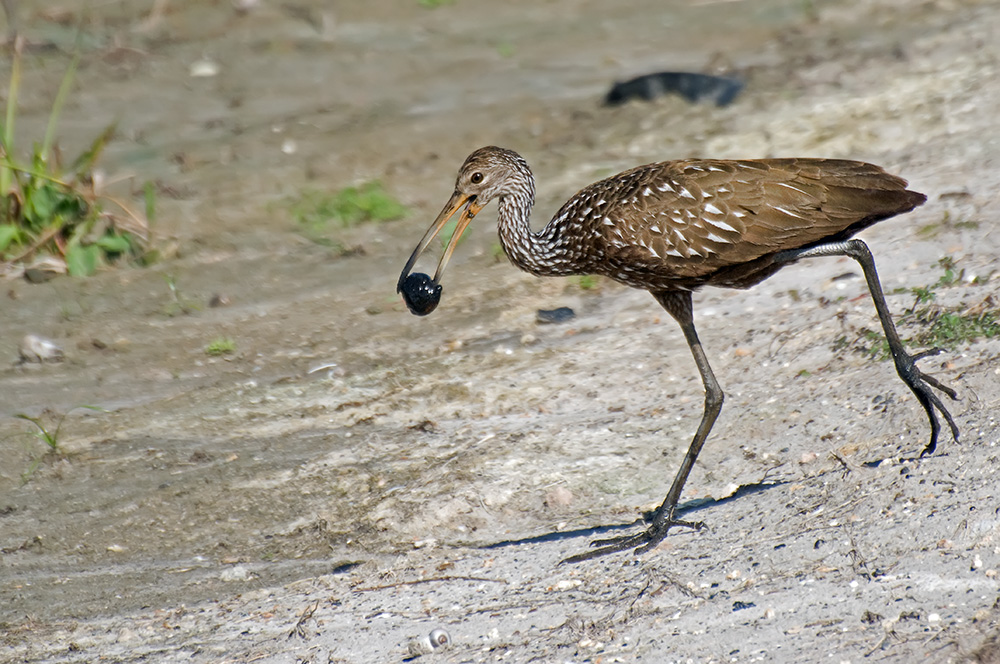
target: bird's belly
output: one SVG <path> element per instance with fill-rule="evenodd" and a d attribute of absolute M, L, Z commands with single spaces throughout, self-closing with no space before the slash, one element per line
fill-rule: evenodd
<path fill-rule="evenodd" d="M 628 265 L 611 265 L 605 264 L 593 271 L 626 286 L 650 291 L 677 290 L 691 291 L 696 289 L 704 283 L 704 279 L 681 277 L 674 275 L 664 274 Z"/>

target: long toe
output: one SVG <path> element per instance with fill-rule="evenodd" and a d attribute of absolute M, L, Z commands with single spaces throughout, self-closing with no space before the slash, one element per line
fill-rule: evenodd
<path fill-rule="evenodd" d="M 935 354 L 938 349 L 933 349 L 912 356 L 907 355 L 897 358 L 897 372 L 914 394 L 926 413 L 931 427 L 931 433 L 930 440 L 921 453 L 921 457 L 932 454 L 936 449 L 940 427 L 938 412 L 942 415 L 948 424 L 951 433 L 956 443 L 959 438 L 959 429 L 950 413 L 934 390 L 940 391 L 953 400 L 958 400 L 957 391 L 945 385 L 934 377 L 924 374 L 916 365 L 916 361 L 924 357 Z"/>
<path fill-rule="evenodd" d="M 643 531 L 634 535 L 605 539 L 596 540 L 590 543 L 592 549 L 569 557 L 559 563 L 575 563 L 589 560 L 634 548 L 634 554 L 639 555 L 649 552 L 658 546 L 666 537 L 670 528 L 677 526 L 686 527 L 699 530 L 705 527 L 704 522 L 697 522 L 669 519 L 660 524 L 655 524 Z"/>
<path fill-rule="evenodd" d="M 660 525 L 655 524 L 645 532 L 645 543 L 635 549 L 634 554 L 639 555 L 646 553 L 656 548 L 666 537 L 670 528 L 679 526 L 689 528 L 696 531 L 705 528 L 704 522 L 684 521 L 671 518 Z"/>
<path fill-rule="evenodd" d="M 648 531 L 644 531 L 635 535 L 591 542 L 592 549 L 569 557 L 561 561 L 560 564 L 583 562 L 589 560 L 638 547 L 643 547 L 649 544 Z"/>

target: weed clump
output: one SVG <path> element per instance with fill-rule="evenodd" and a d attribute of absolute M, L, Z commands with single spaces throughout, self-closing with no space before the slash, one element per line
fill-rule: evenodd
<path fill-rule="evenodd" d="M 115 131 L 115 124 L 109 125 L 95 138 L 87 149 L 65 166 L 55 142 L 55 130 L 75 75 L 78 58 L 74 59 L 65 74 L 51 109 L 44 138 L 40 144 L 36 143 L 28 160 L 24 163 L 15 157 L 14 134 L 21 77 L 21 39 L 15 39 L 4 121 L 0 129 L 0 262 L 21 265 L 45 263 L 46 271 L 24 270 L 29 279 L 33 273 L 51 276 L 65 272 L 77 276 L 91 275 L 102 265 L 125 257 L 138 258 L 144 254 L 149 238 L 148 222 L 145 216 L 132 210 L 127 204 L 103 191 L 103 177 L 95 171 L 95 165 Z M 118 212 L 105 210 L 105 202 L 114 203 Z"/>
<path fill-rule="evenodd" d="M 1000 326 L 997 309 L 990 310 L 985 307 L 988 303 L 984 301 L 978 306 L 962 311 L 951 311 L 935 306 L 928 306 L 915 313 L 913 318 L 916 323 L 923 325 L 923 329 L 911 338 L 915 344 L 934 347 L 953 348 L 980 338 L 992 338 L 1000 336 Z"/>
<path fill-rule="evenodd" d="M 232 353 L 236 350 L 236 342 L 230 338 L 220 337 L 211 341 L 205 349 L 205 353 L 210 356 L 220 356 Z"/>
<path fill-rule="evenodd" d="M 47 446 L 46 455 L 64 455 L 60 436 L 65 420 L 72 411 L 79 409 L 85 409 L 105 413 L 109 411 L 99 407 L 88 405 L 79 405 L 60 414 L 46 408 L 41 415 L 35 417 L 22 413 L 16 413 L 12 417 L 32 423 L 35 430 L 29 433 Z M 21 477 L 23 483 L 27 483 L 45 458 L 37 455 L 27 469 L 23 471 Z M 55 428 L 45 422 L 55 422 Z"/>
<path fill-rule="evenodd" d="M 409 211 L 376 180 L 356 186 L 347 187 L 335 193 L 307 189 L 291 202 L 290 213 L 298 224 L 303 235 L 316 244 L 333 248 L 341 257 L 364 252 L 362 247 L 349 248 L 341 240 L 328 237 L 329 228 L 345 229 L 365 223 L 393 221 L 404 217 Z"/>
<path fill-rule="evenodd" d="M 405 216 L 407 209 L 376 180 L 357 186 L 347 187 L 335 193 L 331 193 L 314 190 L 305 190 L 291 208 L 291 212 L 296 221 L 312 230 L 323 230 L 331 221 L 341 228 L 347 228 L 368 222 L 382 222 L 396 220 Z"/>

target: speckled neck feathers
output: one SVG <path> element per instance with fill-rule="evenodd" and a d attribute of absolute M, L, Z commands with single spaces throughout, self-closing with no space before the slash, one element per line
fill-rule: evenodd
<path fill-rule="evenodd" d="M 468 159 L 462 170 L 466 172 L 471 168 L 481 168 L 495 171 L 496 184 L 478 195 L 483 205 L 494 197 L 498 197 L 498 233 L 501 244 L 508 258 L 518 267 L 530 273 L 541 276 L 580 274 L 586 271 L 580 239 L 566 232 L 569 218 L 565 216 L 552 219 L 540 232 L 531 230 L 530 218 L 535 196 L 535 184 L 532 172 L 526 161 L 515 152 L 497 147 L 488 147 L 475 151 Z"/>
<path fill-rule="evenodd" d="M 575 259 L 577 255 L 563 239 L 561 225 L 551 222 L 539 232 L 534 232 L 530 227 L 530 215 L 534 200 L 534 180 L 526 180 L 528 186 L 514 193 L 501 194 L 498 204 L 498 233 L 501 244 L 509 259 L 518 267 L 532 274 L 543 276 L 552 276 L 579 273 L 581 267 Z"/>

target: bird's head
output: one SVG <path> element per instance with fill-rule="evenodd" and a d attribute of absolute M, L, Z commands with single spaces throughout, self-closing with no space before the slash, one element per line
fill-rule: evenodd
<path fill-rule="evenodd" d="M 456 195 L 463 195 L 481 208 L 497 196 L 526 194 L 525 187 L 530 186 L 533 181 L 532 174 L 525 160 L 515 152 L 494 146 L 488 146 L 479 149 L 470 154 L 460 169 L 456 180 L 455 191 Z"/>
<path fill-rule="evenodd" d="M 414 250 L 401 273 L 397 286 L 397 292 L 402 292 L 409 305 L 408 293 L 404 291 L 404 283 L 417 260 L 457 211 L 462 210 L 454 231 L 440 259 L 431 284 L 436 288 L 444 270 L 460 238 L 472 220 L 488 202 L 499 196 L 528 196 L 533 198 L 533 180 L 526 161 L 513 151 L 488 145 L 471 153 L 460 169 L 456 180 L 455 191 Z M 426 312 L 434 309 L 432 305 Z"/>

